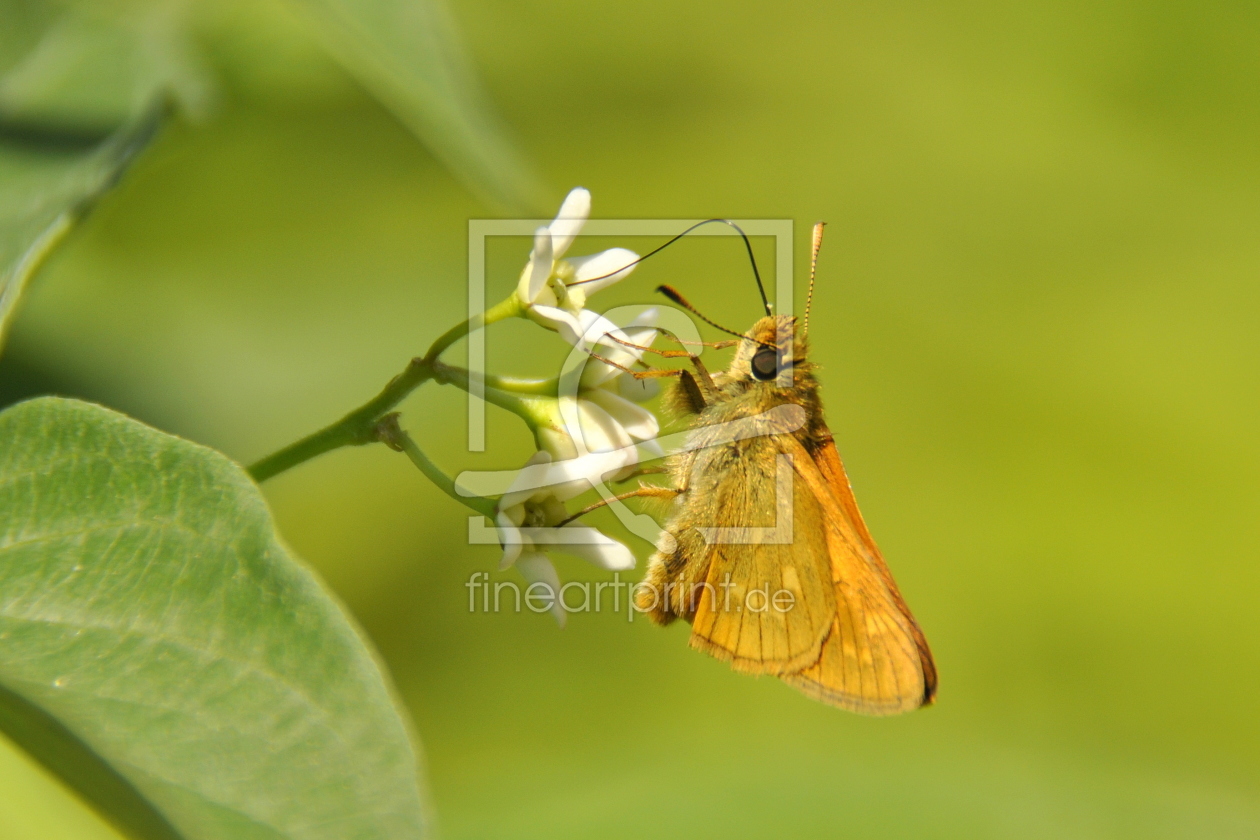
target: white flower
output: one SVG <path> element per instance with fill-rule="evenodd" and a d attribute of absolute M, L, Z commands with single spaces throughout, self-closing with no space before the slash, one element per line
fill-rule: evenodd
<path fill-rule="evenodd" d="M 658 335 L 655 325 L 659 314 L 657 309 L 651 308 L 643 312 L 623 328 L 615 328 L 599 334 L 608 320 L 584 311 L 582 320 L 587 329 L 584 336 L 593 344 L 600 344 L 596 351 L 602 359 L 591 358 L 585 363 L 579 383 L 580 393 L 593 392 L 599 389 L 633 402 L 644 402 L 655 396 L 658 390 L 656 379 L 638 379 L 625 370 L 634 366 L 647 350 L 640 349 L 650 347 Z M 653 427 L 648 436 L 655 436 L 659 430 L 653 418 Z"/>
<path fill-rule="evenodd" d="M 654 389 L 640 387 L 640 382 L 624 369 L 636 363 L 657 335 L 653 327 L 658 313 L 654 308 L 644 312 L 623 329 L 603 317 L 584 309 L 579 318 L 584 327 L 580 346 L 591 347 L 608 363 L 577 350 L 575 356 L 581 365 L 565 372 L 560 379 L 559 397 L 553 405 L 552 420 L 535 428 L 536 441 L 555 461 L 555 468 L 565 467 L 574 482 L 598 484 L 612 477 L 622 477 L 641 461 L 663 456 L 656 439 L 660 429 L 657 417 L 625 395 L 641 400 L 652 397 Z"/>
<path fill-rule="evenodd" d="M 584 559 L 601 568 L 612 570 L 626 570 L 635 566 L 635 558 L 628 548 L 592 527 L 575 522 L 560 526 L 568 516 L 564 502 L 591 485 L 584 482 L 547 483 L 568 475 L 563 465 L 553 465 L 549 452 L 539 451 L 533 455 L 498 502 L 495 518 L 504 552 L 500 564 L 500 570 L 515 565 L 530 584 L 543 584 L 552 597 L 551 612 L 561 627 L 565 621 L 565 612 L 560 599 L 560 585 L 557 572 L 545 552 L 555 550 Z"/>
<path fill-rule="evenodd" d="M 529 317 L 550 329 L 558 331 L 572 344 L 577 344 L 585 332 L 580 316 L 590 295 L 625 278 L 633 270 L 638 254 L 623 248 L 614 248 L 592 255 L 564 260 L 564 255 L 589 217 L 591 204 L 589 191 L 578 186 L 569 193 L 552 223 L 537 230 L 529 261 L 521 275 L 516 294 Z"/>
<path fill-rule="evenodd" d="M 654 327 L 659 313 L 654 308 L 643 312 L 624 328 L 604 332 L 606 319 L 583 318 L 584 322 L 590 322 L 584 337 L 586 343 L 595 346 L 601 359 L 591 358 L 586 362 L 578 382 L 578 416 L 585 420 L 582 429 L 587 450 L 597 452 L 627 446 L 633 443 L 643 444 L 648 453 L 657 457 L 663 454 L 655 440 L 661 429 L 656 416 L 636 403 L 645 401 L 656 394 L 656 380 L 636 378 L 624 369 L 633 367 L 641 358 L 657 337 Z M 617 429 L 602 440 L 587 429 L 607 429 L 611 425 Z"/>

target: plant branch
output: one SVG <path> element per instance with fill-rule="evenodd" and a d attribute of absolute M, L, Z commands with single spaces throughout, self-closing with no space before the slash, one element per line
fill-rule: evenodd
<path fill-rule="evenodd" d="M 442 352 L 474 331 L 494 322 L 518 315 L 522 306 L 513 294 L 489 310 L 454 326 L 435 341 L 423 357 L 414 358 L 403 371 L 392 379 L 376 397 L 333 423 L 252 464 L 247 471 L 259 483 L 317 456 L 344 446 L 363 445 L 375 441 L 375 424 L 412 392 L 434 376 L 434 369 Z"/>
<path fill-rule="evenodd" d="M 523 417 L 533 418 L 538 412 L 533 407 L 540 402 L 554 402 L 557 394 L 557 384 L 555 380 L 520 380 L 504 377 L 476 375 L 464 368 L 434 361 L 432 372 L 434 380 L 442 384 L 452 384 L 468 393 L 474 381 L 481 381 L 485 386 L 477 392 L 487 402 L 518 414 Z"/>
<path fill-rule="evenodd" d="M 400 427 L 398 412 L 392 412 L 381 418 L 375 426 L 374 439 L 386 444 L 391 449 L 405 453 L 415 466 L 435 485 L 449 496 L 472 510 L 494 520 L 496 504 L 493 500 L 479 496 L 470 497 L 461 495 L 457 492 L 454 480 L 444 473 L 418 446 L 407 432 Z"/>
<path fill-rule="evenodd" d="M 259 483 L 317 456 L 344 446 L 363 445 L 375 441 L 374 426 L 381 416 L 391 410 L 413 391 L 433 377 L 432 366 L 425 358 L 414 358 L 402 373 L 394 377 L 376 397 L 328 426 L 289 445 L 251 465 L 247 470 L 252 478 Z"/>

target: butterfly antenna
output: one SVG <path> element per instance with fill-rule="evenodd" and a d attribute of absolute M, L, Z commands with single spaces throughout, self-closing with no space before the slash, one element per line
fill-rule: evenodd
<path fill-rule="evenodd" d="M 707 224 L 718 223 L 726 224 L 735 230 L 742 239 L 746 249 L 760 296 L 767 315 L 773 314 L 756 261 L 750 238 L 737 224 L 728 219 L 712 218 L 694 224 L 656 248 L 613 271 L 600 276 L 566 284 L 570 286 L 577 286 L 605 279 L 620 273 L 658 253 L 697 229 Z"/>
<path fill-rule="evenodd" d="M 711 326 L 728 334 L 743 338 L 743 334 L 727 328 L 713 321 L 701 313 L 674 288 L 667 285 L 658 286 L 656 291 L 664 295 L 673 302 L 689 311 Z"/>
<path fill-rule="evenodd" d="M 820 221 L 815 224 L 812 235 L 810 274 L 804 321 L 804 334 L 808 335 L 809 321 L 815 284 L 816 269 L 818 256 L 821 247 L 825 222 Z"/>

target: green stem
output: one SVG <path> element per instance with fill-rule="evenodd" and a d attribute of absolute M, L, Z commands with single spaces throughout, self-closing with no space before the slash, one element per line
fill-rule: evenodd
<path fill-rule="evenodd" d="M 524 395 L 557 397 L 559 390 L 559 380 L 554 378 L 548 379 L 528 379 L 487 374 L 482 377 L 487 386 L 503 391 Z"/>
<path fill-rule="evenodd" d="M 495 517 L 496 504 L 493 500 L 479 496 L 464 496 L 458 493 L 454 480 L 444 473 L 418 446 L 407 432 L 399 425 L 397 413 L 391 413 L 382 418 L 375 426 L 376 439 L 386 444 L 392 449 L 405 453 L 415 466 L 436 486 L 452 498 L 474 511 L 492 519 Z"/>
<path fill-rule="evenodd" d="M 442 352 L 477 329 L 519 314 L 523 309 L 514 294 L 488 310 L 453 327 L 435 341 L 424 356 L 412 359 L 405 370 L 395 377 L 376 397 L 328 426 L 305 437 L 258 461 L 247 468 L 251 477 L 259 483 L 315 457 L 344 446 L 361 445 L 375 441 L 375 424 L 413 391 L 434 376 L 434 369 Z"/>
<path fill-rule="evenodd" d="M 317 456 L 344 446 L 363 445 L 374 441 L 374 426 L 381 416 L 392 409 L 413 391 L 433 376 L 432 363 L 417 357 L 373 399 L 326 427 L 291 444 L 251 465 L 247 471 L 256 482 L 261 482 Z"/>
<path fill-rule="evenodd" d="M 455 326 L 438 338 L 430 347 L 424 358 L 429 363 L 435 362 L 441 353 L 457 342 L 476 330 L 505 319 L 520 315 L 524 310 L 515 295 L 511 295 L 490 309 Z"/>
<path fill-rule="evenodd" d="M 485 401 L 517 414 L 530 423 L 531 427 L 541 420 L 550 422 L 551 414 L 545 407 L 555 402 L 554 392 L 544 387 L 532 392 L 516 392 L 495 387 L 490 384 L 495 381 L 502 382 L 504 378 L 488 376 L 484 378 L 485 386 L 479 393 Z M 452 384 L 466 391 L 470 390 L 473 379 L 472 374 L 467 369 L 438 362 L 433 363 L 433 379 L 443 384 Z M 545 386 L 546 382 L 537 382 L 538 385 Z M 528 380 L 515 380 L 523 384 Z"/>

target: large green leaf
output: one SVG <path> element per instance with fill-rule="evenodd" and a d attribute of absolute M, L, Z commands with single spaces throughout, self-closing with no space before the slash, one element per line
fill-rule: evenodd
<path fill-rule="evenodd" d="M 129 834 L 149 840 L 415 838 L 423 834 L 422 780 L 406 722 L 376 659 L 352 622 L 320 583 L 279 541 L 263 498 L 241 469 L 223 456 L 94 405 L 47 397 L 20 404 L 0 414 L 0 727 Z"/>
<path fill-rule="evenodd" d="M 330 52 L 409 127 L 448 166 L 471 187 L 507 211 L 538 214 L 541 187 L 517 149 L 505 138 L 448 16 L 438 0 L 294 0 L 308 10 Z"/>

